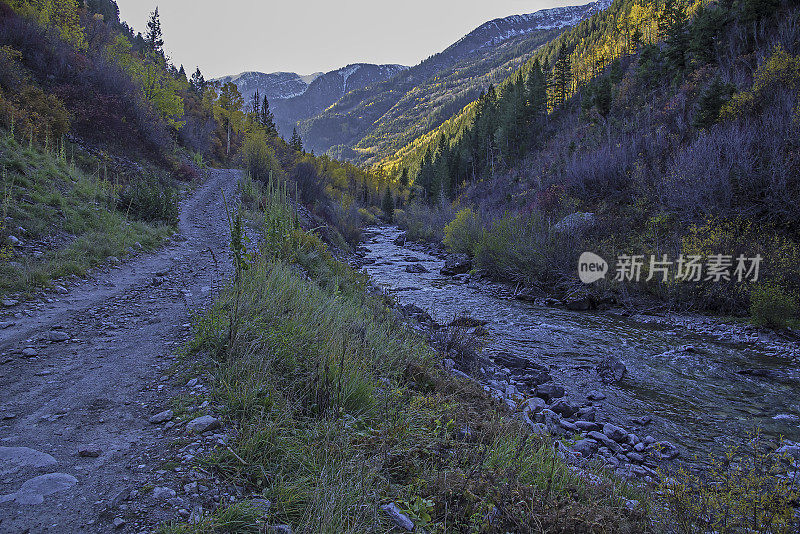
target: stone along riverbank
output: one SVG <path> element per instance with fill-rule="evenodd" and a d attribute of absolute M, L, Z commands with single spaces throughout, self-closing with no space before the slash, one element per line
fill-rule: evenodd
<path fill-rule="evenodd" d="M 440 255 L 422 245 L 402 244 L 402 231 L 393 227 L 369 228 L 358 259 L 374 282 L 396 297 L 403 310 L 434 331 L 443 329 L 439 325 L 457 324 L 478 337 L 484 346 L 482 359 L 474 374 L 491 393 L 526 420 L 535 431 L 564 436 L 562 455 L 597 458 L 623 475 L 652 478 L 658 463 L 679 457 L 700 463 L 711 454 L 721 454 L 727 447 L 743 443 L 757 429 L 778 447 L 781 436 L 786 452 L 799 452 L 795 442 L 800 440 L 800 344 L 748 328 L 723 325 L 709 319 L 684 316 L 628 316 L 613 312 L 579 312 L 518 300 L 508 288 L 453 269 Z"/>

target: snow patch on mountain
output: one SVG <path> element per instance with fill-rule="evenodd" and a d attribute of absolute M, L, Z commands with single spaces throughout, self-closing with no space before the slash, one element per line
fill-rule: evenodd
<path fill-rule="evenodd" d="M 596 13 L 609 7 L 613 0 L 599 0 L 585 5 L 559 7 L 542 10 L 529 14 L 513 15 L 508 17 L 496 19 L 485 23 L 456 42 L 453 46 L 465 45 L 470 46 L 470 53 L 491 46 L 495 46 L 509 39 L 531 33 L 535 31 L 560 29 L 576 25 Z"/>

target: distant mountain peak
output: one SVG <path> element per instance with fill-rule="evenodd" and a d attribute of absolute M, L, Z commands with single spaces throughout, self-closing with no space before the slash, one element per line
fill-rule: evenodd
<path fill-rule="evenodd" d="M 578 24 L 595 13 L 606 9 L 613 0 L 598 0 L 584 5 L 558 7 L 540 10 L 533 13 L 515 15 L 494 19 L 483 24 L 460 39 L 449 48 L 453 49 L 468 46 L 470 53 L 488 46 L 495 46 L 508 39 L 536 31 L 561 29 Z"/>

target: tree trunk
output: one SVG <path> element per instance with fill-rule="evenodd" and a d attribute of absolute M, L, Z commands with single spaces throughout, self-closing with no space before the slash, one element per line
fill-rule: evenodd
<path fill-rule="evenodd" d="M 230 156 L 230 142 L 231 130 L 230 121 L 227 126 L 227 143 L 226 156 Z"/>

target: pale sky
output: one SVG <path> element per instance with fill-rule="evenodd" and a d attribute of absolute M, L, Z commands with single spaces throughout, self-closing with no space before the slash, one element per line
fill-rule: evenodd
<path fill-rule="evenodd" d="M 287 71 L 302 74 L 333 70 L 351 63 L 395 63 L 412 66 L 429 56 L 442 50 L 481 24 L 494 18 L 526 13 L 557 6 L 584 4 L 591 0 L 406 0 L 388 2 L 383 0 L 288 0 L 274 1 L 240 0 L 117 0 L 122 20 L 127 21 L 135 30 L 144 33 L 149 13 L 158 5 L 164 34 L 165 50 L 176 65 L 183 64 L 189 75 L 199 66 L 207 79 L 247 71 Z"/>

